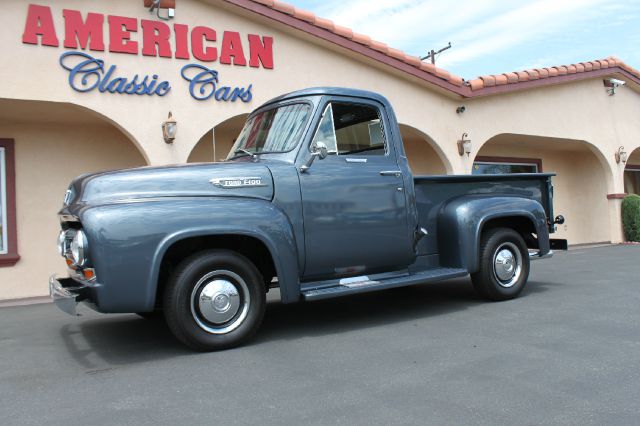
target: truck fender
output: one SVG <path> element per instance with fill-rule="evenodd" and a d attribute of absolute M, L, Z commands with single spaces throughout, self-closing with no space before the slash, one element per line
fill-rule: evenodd
<path fill-rule="evenodd" d="M 152 310 L 155 303 L 160 267 L 167 250 L 175 243 L 186 238 L 206 236 L 241 235 L 255 238 L 262 242 L 268 250 L 273 260 L 281 292 L 282 302 L 298 301 L 300 293 L 296 243 L 291 224 L 286 215 L 269 201 L 254 199 L 228 198 L 203 198 L 157 199 L 141 202 L 109 204 L 86 209 L 81 219 L 90 233 L 89 240 L 100 241 L 95 252 L 91 252 L 102 289 L 100 305 L 104 312 L 135 312 Z"/>
<path fill-rule="evenodd" d="M 438 215 L 438 241 L 440 249 L 440 264 L 447 266 L 467 269 L 470 274 L 478 271 L 479 254 L 482 231 L 485 224 L 495 219 L 524 218 L 530 222 L 537 235 L 539 247 L 541 254 L 546 254 L 549 250 L 549 237 L 547 221 L 545 210 L 539 202 L 527 198 L 506 196 L 502 197 L 478 195 L 467 195 L 452 199 L 441 208 Z"/>

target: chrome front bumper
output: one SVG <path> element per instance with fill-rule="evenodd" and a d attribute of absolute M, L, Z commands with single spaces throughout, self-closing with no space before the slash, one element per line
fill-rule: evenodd
<path fill-rule="evenodd" d="M 85 287 L 69 278 L 63 279 L 58 279 L 56 275 L 52 275 L 49 279 L 49 290 L 50 296 L 58 308 L 67 313 L 74 316 L 79 315 L 76 310 L 76 306 L 79 301 L 83 299 L 82 294 Z"/>

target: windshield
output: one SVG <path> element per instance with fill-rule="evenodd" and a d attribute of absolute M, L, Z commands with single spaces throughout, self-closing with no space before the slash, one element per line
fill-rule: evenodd
<path fill-rule="evenodd" d="M 264 153 L 285 152 L 293 149 L 300 139 L 310 116 L 311 108 L 308 104 L 291 104 L 263 111 L 250 117 L 246 123 L 236 142 L 231 150 L 227 159 L 231 159 L 240 156 Z"/>

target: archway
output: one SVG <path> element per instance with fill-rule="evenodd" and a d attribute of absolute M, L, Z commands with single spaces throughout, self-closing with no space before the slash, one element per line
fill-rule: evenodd
<path fill-rule="evenodd" d="M 554 193 L 554 213 L 563 215 L 566 219 L 565 224 L 558 226 L 557 238 L 567 238 L 570 244 L 598 243 L 611 241 L 610 211 L 607 196 L 613 180 L 612 173 L 602 153 L 594 146 L 586 141 L 517 134 L 501 134 L 491 138 L 483 144 L 474 160 L 472 174 L 493 173 L 545 172 L 557 174 L 553 177 Z"/>
<path fill-rule="evenodd" d="M 57 215 L 62 205 L 65 192 L 72 180 L 81 174 L 148 165 L 145 157 L 131 137 L 122 132 L 112 121 L 94 111 L 69 103 L 0 99 L 0 138 L 10 140 L 14 146 L 15 194 L 15 204 L 2 206 L 6 209 L 11 208 L 17 219 L 15 227 L 10 231 L 17 236 L 17 249 L 21 259 L 13 266 L 0 269 L 0 280 L 3 284 L 3 297 L 11 298 L 39 296 L 47 293 L 47 278 L 52 273 L 66 274 L 66 265 L 49 244 L 42 243 L 53 239 L 61 229 Z"/>
<path fill-rule="evenodd" d="M 626 193 L 632 194 L 636 194 L 640 195 L 640 147 L 631 153 L 629 157 L 625 166 L 624 175 L 624 189 Z"/>
<path fill-rule="evenodd" d="M 208 131 L 202 136 L 191 152 L 187 161 L 188 163 L 203 162 L 211 162 L 224 161 L 228 154 L 236 139 L 240 133 L 248 115 L 249 114 L 240 114 L 224 121 Z"/>
<path fill-rule="evenodd" d="M 405 151 L 409 164 L 414 175 L 440 175 L 452 172 L 452 167 L 445 155 L 437 144 L 428 136 L 419 130 L 411 126 L 404 124 L 399 124 L 402 139 Z"/>

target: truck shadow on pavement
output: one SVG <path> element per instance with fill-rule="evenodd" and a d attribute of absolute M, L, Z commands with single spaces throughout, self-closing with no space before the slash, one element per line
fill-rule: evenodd
<path fill-rule="evenodd" d="M 469 278 L 461 278 L 435 283 L 403 287 L 308 303 L 285 305 L 274 303 L 269 304 L 262 326 L 252 344 L 257 344 L 282 339 L 287 340 L 307 336 L 319 336 L 379 326 L 392 323 L 399 323 L 471 309 L 477 306 L 492 303 L 480 298 L 474 291 Z M 520 297 L 523 298 L 546 291 L 554 283 L 530 281 Z"/>
<path fill-rule="evenodd" d="M 277 301 L 269 301 L 264 321 L 255 338 L 243 348 L 254 348 L 273 341 L 298 339 L 303 337 L 327 335 L 426 318 L 474 308 L 487 303 L 475 294 L 468 278 L 438 283 L 405 287 L 309 303 L 283 305 Z M 91 319 L 81 319 L 60 329 L 60 335 L 70 355 L 90 374 L 96 373 L 120 366 L 179 356 L 198 356 L 202 354 L 191 351 L 175 339 L 162 319 L 143 319 L 135 315 L 99 316 L 93 314 Z M 526 298 L 545 291 L 556 283 L 532 281 L 520 297 Z"/>

